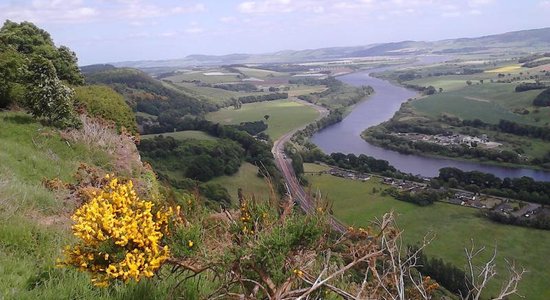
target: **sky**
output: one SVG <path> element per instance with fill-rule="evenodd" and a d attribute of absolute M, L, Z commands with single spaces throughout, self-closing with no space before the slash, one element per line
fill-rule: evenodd
<path fill-rule="evenodd" d="M 353 46 L 405 40 L 421 40 L 430 41 L 451 38 L 472 37 L 518 30 L 550 27 L 550 0 L 156 0 L 0 0 L 0 21 L 30 21 L 49 32 L 57 45 L 66 45 L 78 54 L 80 65 L 123 61 L 173 59 L 195 54 L 266 53 L 289 49 L 295 50 L 339 46 Z"/>

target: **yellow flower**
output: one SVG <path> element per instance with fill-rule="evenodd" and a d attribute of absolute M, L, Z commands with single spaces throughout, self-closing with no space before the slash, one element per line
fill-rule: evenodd
<path fill-rule="evenodd" d="M 97 195 L 77 210 L 72 218 L 75 223 L 72 228 L 75 236 L 80 239 L 80 243 L 65 249 L 66 260 L 65 264 L 74 266 L 92 273 L 92 283 L 97 286 L 107 286 L 111 280 L 121 280 L 125 282 L 131 279 L 139 281 L 142 276 L 151 277 L 155 272 L 168 259 L 170 252 L 168 247 L 160 244 L 163 236 L 167 233 L 169 220 L 174 213 L 173 208 L 153 210 L 154 204 L 148 201 L 140 200 L 134 191 L 132 182 L 121 183 L 118 179 L 112 176 L 105 176 L 106 180 L 112 178 Z M 103 245 L 116 245 L 111 254 L 100 250 Z M 121 255 L 112 255 L 115 253 L 126 253 L 122 257 L 116 260 Z M 105 260 L 96 260 L 100 256 Z M 179 213 L 179 207 L 175 211 Z"/>
<path fill-rule="evenodd" d="M 188 247 L 191 248 L 193 247 L 194 243 L 192 240 L 189 240 L 188 243 Z"/>

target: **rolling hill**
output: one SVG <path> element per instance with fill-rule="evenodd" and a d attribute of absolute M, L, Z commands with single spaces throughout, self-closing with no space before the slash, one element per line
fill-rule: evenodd
<path fill-rule="evenodd" d="M 177 68 L 201 65 L 218 65 L 264 63 L 290 63 L 338 59 L 357 57 L 431 54 L 468 53 L 466 54 L 493 52 L 505 52 L 519 54 L 541 51 L 550 47 L 550 27 L 545 28 L 517 31 L 472 38 L 449 39 L 438 41 L 406 41 L 350 47 L 333 47 L 316 49 L 296 50 L 287 50 L 270 53 L 258 54 L 231 54 L 218 56 L 214 55 L 190 55 L 181 59 L 164 60 L 130 61 L 111 63 L 117 67 L 129 67 L 141 69 L 160 68 Z"/>

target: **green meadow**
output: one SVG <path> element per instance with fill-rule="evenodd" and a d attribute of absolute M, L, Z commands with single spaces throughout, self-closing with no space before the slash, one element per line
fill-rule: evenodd
<path fill-rule="evenodd" d="M 253 197 L 257 197 L 260 199 L 269 199 L 269 188 L 264 178 L 258 176 L 258 168 L 250 163 L 244 162 L 240 167 L 238 172 L 230 176 L 223 176 L 217 177 L 209 181 L 209 183 L 216 183 L 221 185 L 226 188 L 234 202 L 238 201 L 238 189 L 241 188 L 245 196 Z"/>
<path fill-rule="evenodd" d="M 277 100 L 275 101 L 270 101 L 246 104 L 242 105 L 242 108 L 236 110 L 232 107 L 222 109 L 218 111 L 207 114 L 206 118 L 211 121 L 223 124 L 238 124 L 242 122 L 264 120 L 264 115 L 269 115 L 269 119 L 267 120 L 268 128 L 265 132 L 273 139 L 277 139 L 287 132 L 299 127 L 304 126 L 313 121 L 318 117 L 318 112 L 312 108 L 299 103 L 287 100 Z"/>

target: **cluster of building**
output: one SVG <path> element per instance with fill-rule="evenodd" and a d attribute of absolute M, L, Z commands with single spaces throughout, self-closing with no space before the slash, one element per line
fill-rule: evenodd
<path fill-rule="evenodd" d="M 499 205 L 495 206 L 493 210 L 506 215 L 512 215 L 516 217 L 529 218 L 543 211 L 543 206 L 540 204 L 525 202 L 513 202 L 506 200 Z"/>
<path fill-rule="evenodd" d="M 496 197 L 487 195 L 481 195 L 466 191 L 457 191 L 449 198 L 447 202 L 458 205 L 467 206 L 480 209 L 487 209 L 505 215 L 511 215 L 520 218 L 531 218 L 535 215 L 543 212 L 544 208 L 541 204 L 527 202 L 505 198 Z"/>
<path fill-rule="evenodd" d="M 482 146 L 486 148 L 495 148 L 500 146 L 503 144 L 499 143 L 490 141 L 487 135 L 483 134 L 479 137 L 472 136 L 459 134 L 451 134 L 447 135 L 443 134 L 434 135 L 430 135 L 418 133 L 392 133 L 395 135 L 413 141 L 421 141 L 433 143 L 444 146 L 455 145 L 466 145 L 471 147 Z"/>
<path fill-rule="evenodd" d="M 458 191 L 460 192 L 455 192 L 448 200 L 449 203 L 458 205 L 474 207 L 475 208 L 487 208 L 487 205 L 483 203 L 480 199 L 480 196 L 475 194 L 475 193 L 464 191 Z"/>
<path fill-rule="evenodd" d="M 442 201 L 452 204 L 481 209 L 486 209 L 506 215 L 512 215 L 519 218 L 531 218 L 535 215 L 542 213 L 550 214 L 550 209 L 546 208 L 540 204 L 487 195 L 461 190 L 453 190 L 448 199 Z M 402 180 L 388 177 L 384 177 L 381 182 L 404 192 L 414 192 L 429 189 L 431 188 L 425 183 Z M 366 181 L 370 179 L 371 175 L 349 170 L 334 167 L 326 171 L 320 172 L 338 177 L 355 180 Z"/>
<path fill-rule="evenodd" d="M 327 171 L 328 174 L 338 177 L 355 180 L 366 181 L 370 179 L 370 175 L 353 171 L 336 168 L 332 168 Z"/>
<path fill-rule="evenodd" d="M 416 182 L 401 180 L 387 177 L 383 179 L 382 183 L 389 185 L 403 191 L 409 192 L 413 192 L 425 189 L 428 188 L 426 184 Z"/>

